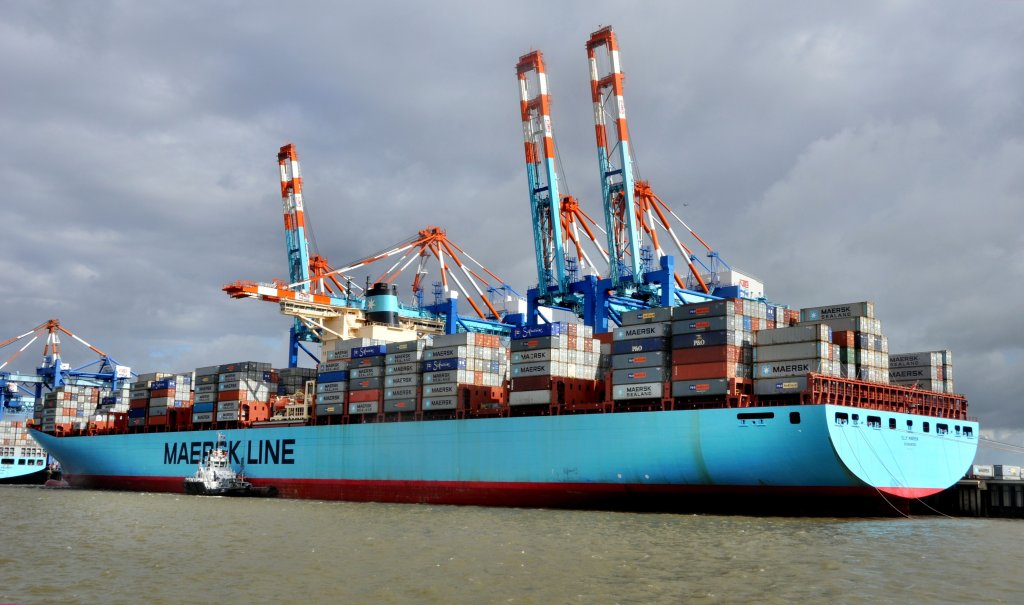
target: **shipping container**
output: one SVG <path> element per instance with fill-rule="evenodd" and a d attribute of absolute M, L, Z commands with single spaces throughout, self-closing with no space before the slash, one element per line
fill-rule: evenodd
<path fill-rule="evenodd" d="M 417 407 L 417 402 L 415 398 L 408 399 L 400 399 L 384 400 L 384 412 L 388 413 L 409 412 L 415 412 Z"/>
<path fill-rule="evenodd" d="M 421 363 L 417 362 L 413 362 L 409 363 L 404 363 L 385 366 L 385 375 L 389 376 L 411 374 L 418 374 L 421 370 Z"/>
<path fill-rule="evenodd" d="M 832 342 L 832 332 L 827 324 L 808 324 L 769 330 L 759 330 L 756 337 L 756 346 L 775 345 L 819 341 Z"/>
<path fill-rule="evenodd" d="M 344 405 L 339 403 L 333 404 L 317 404 L 315 410 L 315 415 L 319 417 L 326 416 L 334 416 L 343 415 L 345 411 Z"/>
<path fill-rule="evenodd" d="M 429 372 L 422 374 L 422 384 L 449 383 L 447 382 L 460 383 L 467 383 L 472 382 L 472 373 L 465 370 L 446 370 L 448 371 Z"/>
<path fill-rule="evenodd" d="M 795 342 L 786 344 L 758 345 L 753 348 L 753 362 L 771 362 L 798 359 L 810 359 L 815 358 L 825 360 L 830 360 L 832 356 L 832 345 L 826 341 L 808 341 L 804 342 Z"/>
<path fill-rule="evenodd" d="M 685 320 L 694 318 L 728 316 L 737 315 L 743 315 L 743 304 L 741 300 L 737 299 L 723 300 L 689 304 L 673 307 L 672 316 L 673 320 Z"/>
<path fill-rule="evenodd" d="M 619 341 L 614 341 L 611 345 L 611 353 L 618 355 L 618 354 L 637 353 L 669 350 L 670 338 L 649 338 L 647 339 L 642 339 Z"/>
<path fill-rule="evenodd" d="M 316 404 L 343 404 L 345 400 L 346 394 L 345 392 L 332 392 L 330 393 L 318 393 L 316 396 Z"/>
<path fill-rule="evenodd" d="M 612 358 L 612 368 L 617 369 L 648 367 L 667 366 L 669 359 L 667 353 L 662 351 L 654 352 L 617 355 Z"/>
<path fill-rule="evenodd" d="M 672 329 L 671 323 L 660 323 L 642 324 L 617 328 L 613 331 L 613 341 L 620 341 L 655 338 L 663 338 L 671 335 Z"/>
<path fill-rule="evenodd" d="M 350 402 L 348 406 L 349 414 L 361 415 L 364 414 L 373 414 L 378 412 L 379 408 L 379 403 L 376 401 L 368 401 L 366 402 Z"/>
<path fill-rule="evenodd" d="M 805 375 L 802 377 L 791 377 L 779 379 L 754 379 L 754 394 L 763 396 L 789 394 L 799 393 L 807 389 L 807 379 Z"/>
<path fill-rule="evenodd" d="M 1021 466 L 1009 465 L 995 464 L 993 468 L 995 478 L 1007 480 L 1017 480 L 1021 479 Z"/>
<path fill-rule="evenodd" d="M 513 341 L 517 340 L 530 339 L 542 337 L 559 336 L 562 332 L 562 324 L 558 323 L 550 323 L 531 326 L 523 326 L 512 329 L 511 337 Z"/>
<path fill-rule="evenodd" d="M 377 355 L 375 356 L 371 356 L 351 359 L 348 363 L 350 372 L 355 369 L 360 368 L 380 367 L 384 366 L 386 357 L 383 355 Z"/>
<path fill-rule="evenodd" d="M 356 347 L 351 349 L 351 355 L 353 362 L 357 359 L 373 357 L 386 355 L 386 345 L 369 345 L 371 346 Z"/>
<path fill-rule="evenodd" d="M 422 390 L 424 397 L 455 396 L 458 392 L 458 383 L 442 383 L 440 384 L 434 384 L 424 385 Z"/>
<path fill-rule="evenodd" d="M 567 352 L 562 349 L 533 349 L 535 350 L 513 352 L 511 356 L 511 361 L 513 364 L 543 361 L 565 361 L 562 354 Z"/>
<path fill-rule="evenodd" d="M 239 410 L 234 410 L 232 411 L 218 411 L 216 414 L 216 418 L 218 422 L 235 421 L 239 419 Z"/>
<path fill-rule="evenodd" d="M 641 383 L 660 382 L 666 380 L 668 373 L 665 367 L 643 367 L 645 368 L 627 369 L 618 369 L 613 371 L 613 377 L 612 381 L 613 385 Z"/>
<path fill-rule="evenodd" d="M 320 363 L 317 369 L 317 373 L 320 375 L 347 370 L 349 367 L 349 361 L 329 361 Z"/>
<path fill-rule="evenodd" d="M 348 402 L 362 402 L 379 400 L 383 390 L 378 387 L 377 388 L 360 390 L 350 390 L 348 393 Z M 370 379 L 373 380 L 380 380 L 378 379 Z"/>
<path fill-rule="evenodd" d="M 890 369 L 897 368 L 905 368 L 931 366 L 939 366 L 943 365 L 943 356 L 941 352 L 900 353 L 892 354 L 888 355 L 889 365 Z"/>
<path fill-rule="evenodd" d="M 326 373 L 318 374 L 317 378 L 317 382 L 328 383 L 347 381 L 349 378 L 349 371 L 336 371 Z"/>
<path fill-rule="evenodd" d="M 742 346 L 744 343 L 744 333 L 737 331 L 730 331 L 719 331 L 685 334 L 677 334 L 672 337 L 672 349 L 729 345 L 736 346 Z"/>
<path fill-rule="evenodd" d="M 543 389 L 541 390 L 533 390 L 515 391 L 509 393 L 509 406 L 530 405 L 546 405 L 551 403 L 551 393 L 549 389 Z"/>
<path fill-rule="evenodd" d="M 800 309 L 800 322 L 815 322 L 821 320 L 828 320 L 844 318 L 853 318 L 857 317 L 874 318 L 874 303 L 870 301 L 865 301 L 854 303 L 845 303 L 816 307 L 804 308 Z"/>
<path fill-rule="evenodd" d="M 348 390 L 348 381 L 341 381 L 343 382 L 322 383 L 318 382 L 316 386 L 316 393 L 322 393 L 345 392 Z"/>
<path fill-rule="evenodd" d="M 407 399 L 411 399 L 415 400 L 419 394 L 419 388 L 414 386 L 412 387 L 404 387 L 385 389 L 384 394 L 384 400 Z"/>
<path fill-rule="evenodd" d="M 463 358 L 449 358 L 451 359 L 428 360 L 423 361 L 423 373 L 431 372 L 453 370 L 462 369 L 466 369 L 466 364 L 467 360 Z"/>
<path fill-rule="evenodd" d="M 214 412 L 195 412 L 193 407 L 194 412 L 192 418 L 193 423 L 202 423 L 213 422 L 214 416 Z"/>
<path fill-rule="evenodd" d="M 730 394 L 729 380 L 724 378 L 710 378 L 712 379 L 677 381 L 672 381 L 672 397 L 719 396 Z"/>
<path fill-rule="evenodd" d="M 803 376 L 809 373 L 822 373 L 822 360 L 816 359 L 792 360 L 774 362 L 754 363 L 754 378 L 779 378 Z"/>
<path fill-rule="evenodd" d="M 674 349 L 671 353 L 671 364 L 678 364 L 705 363 L 714 362 L 750 363 L 752 356 L 751 349 L 747 347 L 741 347 L 729 345 Z"/>
<path fill-rule="evenodd" d="M 349 381 L 370 378 L 378 378 L 383 376 L 384 372 L 384 367 L 367 367 L 365 368 L 349 369 Z"/>
<path fill-rule="evenodd" d="M 995 477 L 993 465 L 972 465 L 972 469 L 971 473 L 974 477 L 983 478 L 993 478 Z"/>
<path fill-rule="evenodd" d="M 743 329 L 744 325 L 743 316 L 719 316 L 694 319 L 689 319 L 672 322 L 672 334 L 689 334 L 702 332 Z"/>
<path fill-rule="evenodd" d="M 386 354 L 388 355 L 412 352 L 413 353 L 423 351 L 425 347 L 429 345 L 433 340 L 429 337 L 425 338 L 400 342 L 387 343 L 386 347 Z"/>
<path fill-rule="evenodd" d="M 422 360 L 424 352 L 420 349 L 415 351 L 411 351 L 387 354 L 385 358 L 385 365 L 396 365 L 414 363 Z"/>
<path fill-rule="evenodd" d="M 348 388 L 350 392 L 373 390 L 378 390 L 382 388 L 383 384 L 383 378 L 371 378 L 354 380 L 350 380 L 348 384 Z"/>
<path fill-rule="evenodd" d="M 660 308 L 642 309 L 623 312 L 621 315 L 621 326 L 629 326 L 650 323 L 659 323 L 671 321 L 672 307 L 658 307 Z"/>
<path fill-rule="evenodd" d="M 385 378 L 385 387 L 389 388 L 396 387 L 418 386 L 421 382 L 421 374 L 403 374 L 395 376 L 389 376 Z"/>
<path fill-rule="evenodd" d="M 698 363 L 673 365 L 671 369 L 671 377 L 672 381 L 693 380 L 712 378 L 751 378 L 751 370 L 749 366 L 742 364 L 727 362 L 708 362 L 706 363 Z"/>
<path fill-rule="evenodd" d="M 659 398 L 663 396 L 663 383 L 659 382 L 617 385 L 613 387 L 613 400 L 619 400 Z"/>
<path fill-rule="evenodd" d="M 458 406 L 458 396 L 443 396 L 441 397 L 424 397 L 422 400 L 422 407 L 423 411 L 445 410 L 455 410 Z"/>

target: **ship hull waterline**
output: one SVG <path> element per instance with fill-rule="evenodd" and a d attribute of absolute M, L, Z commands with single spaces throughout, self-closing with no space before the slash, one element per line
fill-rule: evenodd
<path fill-rule="evenodd" d="M 536 507 L 687 510 L 695 508 L 799 510 L 798 500 L 816 511 L 821 502 L 854 507 L 917 498 L 942 491 L 960 479 L 973 460 L 977 445 L 977 423 L 829 405 L 775 406 L 774 407 L 330 425 L 227 430 L 232 462 L 256 486 L 274 486 L 282 497 L 335 500 Z M 182 477 L 190 475 L 216 437 L 214 430 L 72 437 L 36 436 L 60 463 L 73 486 L 182 493 Z"/>

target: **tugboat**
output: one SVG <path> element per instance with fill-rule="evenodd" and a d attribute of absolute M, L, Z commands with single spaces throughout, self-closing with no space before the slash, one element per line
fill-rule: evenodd
<path fill-rule="evenodd" d="M 257 487 L 246 481 L 243 475 L 235 472 L 230 465 L 226 437 L 218 432 L 217 441 L 213 449 L 207 453 L 195 474 L 184 479 L 184 487 L 185 493 L 191 495 L 272 497 L 277 495 L 277 489 L 272 486 Z"/>

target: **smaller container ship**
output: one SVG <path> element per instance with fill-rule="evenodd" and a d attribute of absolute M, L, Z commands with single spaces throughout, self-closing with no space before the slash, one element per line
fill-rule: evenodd
<path fill-rule="evenodd" d="M 50 461 L 46 452 L 30 435 L 29 426 L 33 417 L 34 402 L 30 399 L 18 397 L 4 401 L 0 417 L 0 484 L 42 484 L 54 475 L 56 468 Z"/>

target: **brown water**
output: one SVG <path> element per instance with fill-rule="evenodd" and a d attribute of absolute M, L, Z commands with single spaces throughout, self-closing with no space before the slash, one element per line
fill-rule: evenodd
<path fill-rule="evenodd" d="M 0 493 L 0 603 L 297 603 L 387 604 L 392 603 L 624 604 L 659 603 L 1024 603 L 1024 521 L 929 518 L 852 520 L 702 516 L 190 497 L 176 495 L 2 487 Z"/>

